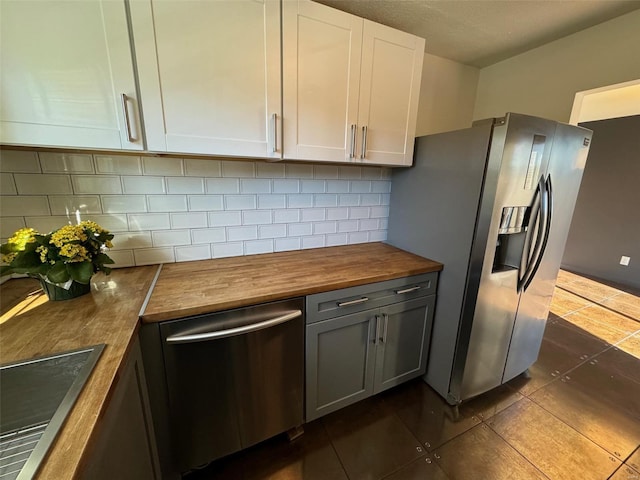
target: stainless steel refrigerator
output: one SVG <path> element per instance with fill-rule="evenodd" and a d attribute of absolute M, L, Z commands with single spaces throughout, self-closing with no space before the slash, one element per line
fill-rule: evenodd
<path fill-rule="evenodd" d="M 444 268 L 440 277 L 429 358 L 425 381 L 453 405 L 503 384 L 523 372 L 536 361 L 588 151 L 591 135 L 590 130 L 530 116 L 510 113 L 504 117 L 475 122 L 472 128 L 416 138 L 414 167 L 407 169 L 396 169 L 393 174 L 387 242 L 402 249 L 443 262 Z"/>

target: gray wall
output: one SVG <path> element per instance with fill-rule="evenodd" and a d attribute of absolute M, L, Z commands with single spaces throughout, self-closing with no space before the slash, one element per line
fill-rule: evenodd
<path fill-rule="evenodd" d="M 562 263 L 563 268 L 634 287 L 640 287 L 640 115 L 584 123 L 580 125 L 595 131 L 575 209 Z M 631 257 L 630 265 L 626 267 L 619 264 L 622 254 Z"/>

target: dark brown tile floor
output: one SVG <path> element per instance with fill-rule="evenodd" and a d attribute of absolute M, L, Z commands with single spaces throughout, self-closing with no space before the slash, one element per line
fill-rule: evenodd
<path fill-rule="evenodd" d="M 416 380 L 305 425 L 305 435 L 290 443 L 280 436 L 214 463 L 184 478 L 190 480 L 239 479 L 254 480 L 424 480 L 525 480 L 529 479 L 640 480 L 640 296 L 628 291 L 567 272 L 561 271 L 538 361 L 524 374 L 503 386 L 454 408 L 449 406 L 421 380 Z"/>

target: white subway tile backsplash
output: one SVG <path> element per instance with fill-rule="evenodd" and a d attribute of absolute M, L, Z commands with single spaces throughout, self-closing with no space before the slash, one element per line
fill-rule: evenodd
<path fill-rule="evenodd" d="M 332 234 L 326 235 L 326 246 L 333 246 L 346 245 L 348 241 L 347 238 L 347 234 L 345 233 L 339 233 L 335 234 Z"/>
<path fill-rule="evenodd" d="M 0 171 L 5 172 L 40 173 L 41 171 L 37 155 L 35 152 L 12 150 L 3 149 L 0 150 Z"/>
<path fill-rule="evenodd" d="M 127 216 L 122 214 L 86 214 L 80 215 L 80 219 L 76 216 L 73 223 L 77 223 L 78 220 L 90 220 L 95 222 L 107 230 L 111 231 L 112 233 L 125 231 L 129 230 L 128 225 Z"/>
<path fill-rule="evenodd" d="M 235 194 L 240 192 L 239 185 L 239 179 L 235 178 L 205 178 L 206 188 L 206 192 L 212 194 Z"/>
<path fill-rule="evenodd" d="M 360 203 L 360 195 L 356 194 L 343 194 L 338 196 L 338 204 L 341 206 L 358 206 Z"/>
<path fill-rule="evenodd" d="M 221 161 L 209 159 L 184 159 L 185 175 L 199 177 L 220 177 L 222 173 L 221 168 Z"/>
<path fill-rule="evenodd" d="M 351 181 L 350 184 L 350 192 L 353 193 L 369 193 L 371 190 L 371 182 L 369 181 Z"/>
<path fill-rule="evenodd" d="M 263 195 L 258 195 L 258 209 L 265 209 L 286 208 L 286 196 L 279 194 L 267 194 Z"/>
<path fill-rule="evenodd" d="M 294 237 L 298 236 L 311 235 L 312 233 L 312 223 L 294 223 L 292 224 L 288 224 L 287 228 L 288 236 L 292 236 Z"/>
<path fill-rule="evenodd" d="M 313 207 L 313 194 L 288 194 L 287 197 L 287 208 L 296 208 Z"/>
<path fill-rule="evenodd" d="M 391 180 L 392 176 L 392 169 L 390 168 L 382 168 L 380 169 L 381 179 Z"/>
<path fill-rule="evenodd" d="M 230 242 L 228 243 L 220 244 L 216 244 L 212 245 L 213 258 L 222 258 L 229 257 L 240 256 L 244 255 L 244 246 L 243 242 Z"/>
<path fill-rule="evenodd" d="M 377 180 L 381 179 L 382 172 L 383 168 L 371 167 L 362 167 L 362 179 L 373 180 Z"/>
<path fill-rule="evenodd" d="M 390 205 L 390 194 L 381 194 L 381 204 L 384 205 Z"/>
<path fill-rule="evenodd" d="M 390 193 L 391 191 L 391 181 L 372 181 L 371 184 L 371 192 L 376 193 Z"/>
<path fill-rule="evenodd" d="M 39 215 L 50 215 L 49 204 L 46 196 L 3 196 L 0 200 L 0 217 L 17 217 Z"/>
<path fill-rule="evenodd" d="M 108 266 L 112 268 L 117 268 L 130 267 L 135 266 L 135 261 L 134 257 L 133 250 L 129 250 L 115 251 L 111 251 L 107 252 L 109 256 L 115 263 Z"/>
<path fill-rule="evenodd" d="M 72 215 L 79 211 L 82 214 L 99 214 L 103 212 L 102 204 L 98 195 L 57 195 L 48 197 L 52 215 Z"/>
<path fill-rule="evenodd" d="M 301 179 L 306 178 L 313 178 L 313 166 L 305 164 L 285 164 L 285 174 L 287 178 L 297 178 Z"/>
<path fill-rule="evenodd" d="M 164 263 L 171 263 L 175 262 L 175 255 L 173 247 L 166 247 L 162 248 L 139 249 L 134 250 L 135 265 L 144 265 Z"/>
<path fill-rule="evenodd" d="M 272 253 L 274 250 L 274 244 L 273 240 L 269 239 L 265 240 L 245 241 L 245 254 L 248 255 L 268 253 Z"/>
<path fill-rule="evenodd" d="M 327 220 L 341 220 L 348 219 L 349 212 L 349 208 L 343 207 L 345 208 L 327 208 L 326 215 Z"/>
<path fill-rule="evenodd" d="M 274 215 L 273 217 L 274 223 L 283 223 L 300 222 L 300 210 L 296 209 L 283 209 L 281 210 L 274 210 Z"/>
<path fill-rule="evenodd" d="M 188 207 L 189 211 L 212 211 L 223 210 L 224 208 L 223 195 L 189 195 L 188 198 Z"/>
<path fill-rule="evenodd" d="M 122 176 L 123 189 L 125 194 L 166 194 L 164 179 L 163 177 L 145 176 Z"/>
<path fill-rule="evenodd" d="M 286 224 L 275 224 L 273 225 L 262 225 L 258 226 L 258 237 L 261 239 L 268 238 L 287 237 L 287 228 Z"/>
<path fill-rule="evenodd" d="M 165 179 L 167 187 L 167 194 L 204 194 L 204 182 L 202 178 L 188 177 L 169 177 Z"/>
<path fill-rule="evenodd" d="M 300 181 L 295 179 L 291 179 L 279 180 L 275 179 L 277 180 L 273 180 L 273 193 L 300 193 Z"/>
<path fill-rule="evenodd" d="M 16 187 L 14 181 L 13 174 L 9 173 L 0 173 L 0 195 L 16 195 L 17 193 Z"/>
<path fill-rule="evenodd" d="M 246 194 L 271 193 L 271 181 L 267 179 L 240 179 L 240 189 L 241 193 Z"/>
<path fill-rule="evenodd" d="M 328 165 L 314 165 L 314 177 L 320 179 L 335 179 L 339 178 L 338 166 Z"/>
<path fill-rule="evenodd" d="M 135 175 L 142 175 L 142 170 L 141 159 L 137 156 L 126 156 L 94 155 L 96 173 L 101 174 Z"/>
<path fill-rule="evenodd" d="M 358 231 L 358 221 L 356 220 L 346 220 L 342 221 L 338 221 L 338 232 L 354 232 Z"/>
<path fill-rule="evenodd" d="M 387 239 L 387 231 L 385 230 L 375 230 L 377 231 L 373 231 L 369 232 L 369 241 L 371 242 L 384 241 Z"/>
<path fill-rule="evenodd" d="M 353 233 L 349 233 L 348 236 L 348 244 L 367 243 L 369 240 L 368 232 L 355 232 Z"/>
<path fill-rule="evenodd" d="M 5 239 L 7 239 L 13 235 L 16 231 L 25 227 L 24 217 L 3 217 L 0 223 L 0 238 Z"/>
<path fill-rule="evenodd" d="M 387 218 L 389 215 L 389 207 L 387 206 L 372 206 L 370 210 L 370 217 L 373 218 Z"/>
<path fill-rule="evenodd" d="M 313 225 L 313 234 L 332 234 L 337 232 L 337 223 L 334 221 L 327 221 L 325 222 L 315 222 Z"/>
<path fill-rule="evenodd" d="M 153 230 L 170 229 L 170 218 L 168 213 L 149 213 L 145 214 L 128 214 L 129 230 L 132 231 Z"/>
<path fill-rule="evenodd" d="M 142 161 L 143 165 L 143 175 L 150 175 L 175 176 L 180 176 L 184 175 L 183 160 L 178 158 L 164 157 L 143 157 Z"/>
<path fill-rule="evenodd" d="M 320 221 L 325 220 L 326 216 L 326 211 L 322 208 L 313 208 L 309 209 L 301 209 L 301 219 L 303 222 L 316 221 Z"/>
<path fill-rule="evenodd" d="M 320 248 L 325 246 L 325 239 L 324 235 L 318 235 L 315 236 L 302 237 L 302 248 L 305 249 L 316 248 Z"/>
<path fill-rule="evenodd" d="M 146 200 L 145 195 L 104 195 L 102 198 L 102 206 L 104 213 L 141 213 L 147 211 Z"/>
<path fill-rule="evenodd" d="M 380 229 L 388 230 L 388 218 L 380 218 L 379 221 Z"/>
<path fill-rule="evenodd" d="M 227 238 L 229 242 L 238 241 L 254 240 L 258 238 L 257 231 L 257 226 L 239 226 L 235 227 L 227 227 Z"/>
<path fill-rule="evenodd" d="M 234 212 L 228 211 L 226 212 L 217 212 L 209 213 L 209 226 L 214 227 L 219 227 L 241 225 L 242 221 L 241 212 L 237 211 Z"/>
<path fill-rule="evenodd" d="M 314 207 L 336 207 L 338 203 L 338 196 L 334 194 L 315 194 L 314 197 Z"/>
<path fill-rule="evenodd" d="M 349 188 L 350 182 L 345 180 L 335 180 L 333 181 L 327 181 L 327 187 L 326 189 L 327 193 L 349 193 Z"/>
<path fill-rule="evenodd" d="M 61 227 L 75 222 L 64 216 L 24 216 L 26 227 L 33 228 L 42 234 L 46 234 Z"/>
<path fill-rule="evenodd" d="M 226 237 L 225 228 L 221 227 L 216 228 L 198 229 L 191 230 L 192 242 L 194 244 L 204 244 L 224 242 L 226 241 Z"/>
<path fill-rule="evenodd" d="M 261 162 L 256 164 L 257 168 L 257 177 L 264 178 L 285 178 L 285 165 L 276 163 L 265 163 Z"/>
<path fill-rule="evenodd" d="M 199 212 L 195 213 L 170 213 L 170 219 L 171 227 L 172 229 L 189 228 L 202 228 L 208 226 L 208 217 L 206 212 Z"/>
<path fill-rule="evenodd" d="M 349 210 L 349 218 L 352 219 L 360 219 L 369 218 L 370 216 L 370 208 L 368 207 L 351 207 Z"/>
<path fill-rule="evenodd" d="M 257 205 L 257 200 L 255 195 L 225 195 L 225 206 L 227 210 L 235 210 L 256 209 Z"/>
<path fill-rule="evenodd" d="M 198 245 L 196 246 L 183 246 L 175 247 L 176 262 L 190 261 L 211 259 L 211 249 L 209 245 Z"/>
<path fill-rule="evenodd" d="M 123 192 L 121 182 L 119 176 L 108 176 L 104 175 L 100 176 L 92 175 L 74 175 L 71 177 L 73 185 L 73 192 L 76 194 L 122 194 Z M 146 193 L 141 191 L 126 192 L 123 193 Z"/>
<path fill-rule="evenodd" d="M 361 167 L 351 166 L 339 166 L 339 178 L 352 179 L 358 179 L 362 177 L 362 172 Z"/>
<path fill-rule="evenodd" d="M 46 174 L 29 174 L 15 173 L 14 178 L 18 194 L 23 195 L 61 194 L 69 194 L 73 193 L 70 179 L 68 175 Z M 88 192 L 78 192 L 81 193 L 90 193 Z M 92 193 L 101 193 L 99 192 L 89 192 Z"/>
<path fill-rule="evenodd" d="M 359 231 L 377 230 L 379 228 L 379 224 L 378 219 L 361 219 L 363 220 L 359 220 Z"/>
<path fill-rule="evenodd" d="M 122 232 L 114 235 L 112 242 L 114 246 L 112 250 L 120 250 L 144 248 L 149 248 L 153 246 L 152 243 L 151 232 Z"/>
<path fill-rule="evenodd" d="M 83 173 L 87 174 L 94 173 L 93 160 L 92 156 L 88 154 L 60 153 L 44 152 L 40 152 L 39 156 L 42 172 L 47 173 Z"/>
<path fill-rule="evenodd" d="M 379 194 L 362 194 L 360 197 L 360 205 L 365 206 L 376 206 L 381 204 L 381 195 Z"/>
<path fill-rule="evenodd" d="M 155 231 L 151 232 L 153 245 L 155 247 L 162 247 L 184 245 L 191 245 L 191 234 L 189 229 L 185 229 L 183 230 L 175 230 Z"/>
<path fill-rule="evenodd" d="M 278 252 L 283 251 L 288 251 L 297 250 L 301 249 L 301 239 L 296 237 L 292 237 L 288 238 L 275 238 L 274 251 Z"/>
<path fill-rule="evenodd" d="M 231 161 L 222 161 L 222 177 L 233 177 L 248 178 L 255 177 L 255 165 L 253 162 Z"/>
<path fill-rule="evenodd" d="M 301 180 L 301 193 L 325 193 L 325 180 Z"/>
<path fill-rule="evenodd" d="M 242 221 L 243 225 L 251 225 L 268 224 L 272 223 L 272 215 L 271 210 L 257 210 L 253 211 L 246 211 L 242 212 Z"/>
<path fill-rule="evenodd" d="M 147 195 L 148 211 L 151 212 L 182 212 L 188 210 L 187 201 L 187 197 L 184 195 Z"/>

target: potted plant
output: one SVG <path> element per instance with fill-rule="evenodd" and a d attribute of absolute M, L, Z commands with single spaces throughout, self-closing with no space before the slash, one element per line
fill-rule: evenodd
<path fill-rule="evenodd" d="M 104 266 L 115 262 L 103 251 L 113 247 L 111 241 L 114 236 L 93 221 L 83 221 L 76 225 L 66 225 L 44 236 L 31 228 L 20 229 L 4 244 L 0 248 L 4 265 L 0 266 L 0 276 L 14 273 L 27 275 L 40 280 L 44 290 L 51 300 L 61 300 L 73 298 L 90 292 L 90 280 L 94 273 L 101 271 L 108 275 L 112 269 Z"/>

